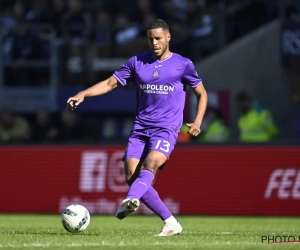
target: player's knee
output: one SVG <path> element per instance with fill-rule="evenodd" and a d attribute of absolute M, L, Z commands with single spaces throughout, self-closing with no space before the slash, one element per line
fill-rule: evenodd
<path fill-rule="evenodd" d="M 147 159 L 144 163 L 142 167 L 143 170 L 147 170 L 153 173 L 154 174 L 155 174 L 159 167 L 160 167 L 158 162 L 154 159 Z"/>
<path fill-rule="evenodd" d="M 144 163 L 143 164 L 142 168 L 143 170 L 147 170 L 151 172 L 155 175 L 158 169 L 163 165 L 164 165 L 167 160 L 167 157 L 162 153 L 158 151 L 151 151 L 148 155 Z"/>

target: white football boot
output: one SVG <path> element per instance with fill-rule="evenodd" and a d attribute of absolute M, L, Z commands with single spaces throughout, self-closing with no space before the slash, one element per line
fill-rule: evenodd
<path fill-rule="evenodd" d="M 157 235 L 155 236 L 171 236 L 181 234 L 183 229 L 182 228 L 182 227 L 178 221 L 177 224 L 173 225 L 175 224 L 170 224 L 166 223 L 163 227 L 160 233 Z"/>
<path fill-rule="evenodd" d="M 132 199 L 128 199 L 124 200 L 117 211 L 115 215 L 118 219 L 122 220 L 123 219 L 129 214 L 135 212 L 138 208 L 140 204 L 140 201 L 138 199 L 134 198 Z"/>

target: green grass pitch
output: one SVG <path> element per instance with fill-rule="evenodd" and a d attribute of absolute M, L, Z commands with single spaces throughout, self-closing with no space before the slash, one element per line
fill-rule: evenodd
<path fill-rule="evenodd" d="M 263 236 L 300 236 L 300 218 L 247 217 L 199 217 L 179 216 L 177 217 L 180 221 L 184 229 L 183 234 L 177 236 L 167 237 L 159 237 L 153 236 L 161 230 L 162 222 L 155 216 L 129 216 L 121 222 L 112 216 L 91 216 L 91 222 L 87 230 L 79 234 L 69 234 L 62 226 L 60 220 L 60 215 L 0 215 L 0 250 L 7 249 L 94 249 L 143 250 L 168 249 L 172 250 L 187 249 L 193 249 L 197 250 L 202 249 L 210 250 L 215 249 L 229 249 L 233 250 L 246 249 L 300 249 L 300 243 L 269 244 L 261 242 Z"/>

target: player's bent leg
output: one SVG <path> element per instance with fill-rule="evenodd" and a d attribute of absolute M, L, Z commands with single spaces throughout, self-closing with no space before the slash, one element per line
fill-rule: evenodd
<path fill-rule="evenodd" d="M 147 191 L 141 198 L 141 201 L 152 211 L 161 218 L 161 220 L 165 222 L 165 223 L 168 222 L 168 224 L 176 224 L 177 220 L 173 217 L 171 213 L 160 198 L 156 190 L 151 186 Z M 127 184 L 130 186 L 138 176 L 140 170 L 142 165 L 143 161 L 139 160 L 135 158 L 129 158 L 124 161 L 124 167 L 126 179 Z"/>
<path fill-rule="evenodd" d="M 152 190 L 149 188 L 145 194 L 143 196 L 144 200 L 148 196 L 148 202 L 146 199 L 146 203 L 150 204 L 150 202 L 152 202 L 152 206 L 156 206 L 156 208 L 161 216 L 161 218 L 164 222 L 164 225 L 161 231 L 157 236 L 171 236 L 176 235 L 182 233 L 182 227 L 180 224 L 166 207 L 159 197 L 157 192 L 154 189 Z M 167 160 L 167 156 L 159 151 L 154 150 L 149 153 L 149 154 L 142 167 L 143 170 L 147 170 L 152 172 L 155 174 L 161 165 L 165 164 Z"/>
<path fill-rule="evenodd" d="M 132 198 L 140 199 L 147 191 L 152 184 L 152 182 L 154 178 L 155 173 L 157 172 L 158 168 L 166 162 L 167 158 L 165 155 L 160 152 L 156 151 L 151 151 L 146 158 L 142 165 L 141 171 L 139 173 L 138 177 L 132 184 L 130 188 L 126 198 L 129 198 L 134 199 Z"/>
<path fill-rule="evenodd" d="M 169 159 L 170 155 L 173 150 L 176 143 L 176 139 L 178 135 L 178 132 L 171 128 L 162 129 L 160 128 L 153 132 L 152 136 L 149 143 L 149 149 L 153 155 L 159 157 L 159 153 L 165 155 L 165 160 Z M 179 234 L 182 232 L 182 228 L 180 224 L 170 213 L 171 216 L 162 218 L 163 222 L 164 220 L 164 225 L 161 231 L 158 235 L 159 236 L 170 236 L 174 235 Z M 149 168 L 149 166 L 144 166 L 144 170 L 147 167 Z"/>
<path fill-rule="evenodd" d="M 174 217 L 167 207 L 165 205 L 154 188 L 151 185 L 149 188 L 141 198 L 141 201 L 152 211 L 159 216 L 164 223 L 164 226 L 161 231 L 157 236 L 170 236 L 182 233 L 182 228 L 178 221 Z M 126 181 L 129 186 L 133 183 L 138 176 L 143 162 L 135 158 L 129 158 L 124 161 L 124 166 Z M 138 207 L 139 203 L 137 203 L 136 199 L 125 199 L 122 203 L 116 214 L 117 217 L 121 220 L 131 213 L 135 211 Z"/>

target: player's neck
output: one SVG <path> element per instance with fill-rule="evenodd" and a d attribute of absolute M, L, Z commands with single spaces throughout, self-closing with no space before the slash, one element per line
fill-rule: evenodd
<path fill-rule="evenodd" d="M 160 61 L 167 59 L 169 56 L 170 58 L 171 52 L 168 50 L 164 52 L 164 54 L 159 57 L 154 56 L 154 58 L 155 58 Z"/>

